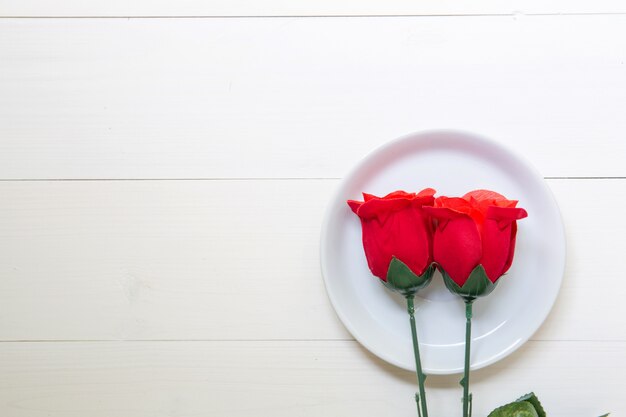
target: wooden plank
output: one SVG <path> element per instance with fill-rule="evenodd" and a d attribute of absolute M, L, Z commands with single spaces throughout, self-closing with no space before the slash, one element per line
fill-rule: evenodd
<path fill-rule="evenodd" d="M 316 181 L 299 183 L 275 181 L 152 182 L 80 182 L 0 183 L 4 191 L 2 225 L 1 297 L 4 311 L 13 313 L 0 315 L 0 327 L 5 339 L 173 339 L 344 338 L 349 337 L 329 307 L 319 270 L 318 249 L 320 223 L 325 201 L 334 183 Z M 306 325 L 292 319 L 295 313 L 308 316 Z"/>
<path fill-rule="evenodd" d="M 114 181 L 0 182 L 0 306 L 0 340 L 179 340 L 351 339 L 331 308 L 324 289 L 318 259 L 319 232 L 324 209 L 337 182 L 333 180 L 265 181 Z M 616 286 L 626 266 L 621 243 L 626 231 L 626 221 L 619 210 L 611 209 L 598 213 L 600 200 L 603 207 L 620 207 L 626 196 L 626 180 L 550 180 L 551 185 L 562 207 L 569 243 L 569 258 L 562 293 L 547 323 L 535 336 L 535 340 L 626 340 L 626 286 Z"/>
<path fill-rule="evenodd" d="M 12 417 L 93 417 L 225 415 L 234 417 L 256 415 L 281 416 L 355 416 L 414 415 L 414 375 L 389 365 L 374 357 L 353 341 L 303 342 L 208 342 L 0 343 L 0 414 Z M 474 415 L 484 416 L 493 408 L 532 390 L 538 394 L 549 415 L 580 417 L 596 416 L 608 411 L 621 416 L 626 410 L 621 381 L 626 370 L 625 343 L 571 342 L 529 342 L 513 355 L 486 369 L 473 373 L 472 383 Z M 458 415 L 460 411 L 458 376 L 429 376 L 427 383 L 429 410 L 432 415 Z"/>
<path fill-rule="evenodd" d="M 626 9 L 623 3 L 615 0 L 598 0 L 593 2 L 556 0 L 547 2 L 536 0 L 483 0 L 472 2 L 457 2 L 450 0 L 424 0 L 420 1 L 392 0 L 381 2 L 370 0 L 341 0 L 335 1 L 325 0 L 313 2 L 302 0 L 292 0 L 288 2 L 273 0 L 258 2 L 250 0 L 220 0 L 208 2 L 197 0 L 181 0 L 174 2 L 168 2 L 164 0 L 134 0 L 130 1 L 114 0 L 103 2 L 92 0 L 65 0 L 61 2 L 52 3 L 41 0 L 22 0 L 18 1 L 0 0 L 0 16 L 119 16 L 123 17 L 132 16 L 334 16 L 367 15 L 471 15 L 525 13 L 550 13 L 554 14 L 575 13 L 625 13 Z"/>
<path fill-rule="evenodd" d="M 626 85 L 623 80 L 626 57 L 626 16 L 550 16 L 346 18 L 326 19 L 275 18 L 235 19 L 0 19 L 0 179 L 119 178 L 340 178 L 363 155 L 388 140 L 413 131 L 434 128 L 461 128 L 494 137 L 537 165 L 545 176 L 626 176 L 626 143 L 621 132 L 626 131 Z"/>

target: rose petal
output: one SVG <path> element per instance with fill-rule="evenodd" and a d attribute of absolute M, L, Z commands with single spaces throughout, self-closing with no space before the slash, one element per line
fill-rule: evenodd
<path fill-rule="evenodd" d="M 372 199 L 363 203 L 358 212 L 358 214 L 362 219 L 378 217 L 380 221 L 385 221 L 386 217 L 393 212 L 401 210 L 405 208 L 411 204 L 410 200 L 403 198 L 399 198 L 395 199 Z"/>
<path fill-rule="evenodd" d="M 418 196 L 411 200 L 411 205 L 414 207 L 433 206 L 434 202 L 434 197 L 432 196 Z"/>
<path fill-rule="evenodd" d="M 472 198 L 478 201 L 482 201 L 486 200 L 489 201 L 506 200 L 506 197 L 496 192 L 490 190 L 482 189 L 478 189 L 466 193 L 462 198 L 468 200 L 468 201 Z"/>
<path fill-rule="evenodd" d="M 493 206 L 504 207 L 515 207 L 518 201 L 514 200 L 508 200 L 502 195 L 493 191 L 481 189 L 468 192 L 462 197 L 465 199 L 477 210 L 483 215 L 483 219 L 489 207 Z"/>
<path fill-rule="evenodd" d="M 425 188 L 417 194 L 417 197 L 431 197 L 435 195 L 436 191 L 435 189 L 431 188 Z"/>
<path fill-rule="evenodd" d="M 437 219 L 451 219 L 463 216 L 467 216 L 466 214 L 457 211 L 446 207 L 427 206 L 423 208 L 428 214 Z"/>
<path fill-rule="evenodd" d="M 400 190 L 399 190 L 392 192 L 383 197 L 383 199 L 391 199 L 400 198 L 411 199 L 415 197 L 417 195 L 414 193 L 408 193 L 404 191 Z"/>
<path fill-rule="evenodd" d="M 361 206 L 364 203 L 354 200 L 348 200 L 347 203 L 352 211 L 356 214 L 358 214 L 358 210 Z"/>
<path fill-rule="evenodd" d="M 363 244 L 370 269 L 375 276 L 385 280 L 388 268 L 393 256 L 405 263 L 414 273 L 421 275 L 430 263 L 431 259 L 430 255 L 431 251 L 427 223 L 423 214 L 419 209 L 408 208 L 383 215 L 381 220 L 377 218 L 362 218 Z"/>
<path fill-rule="evenodd" d="M 510 223 L 524 218 L 528 216 L 526 210 L 522 208 L 500 207 L 492 206 L 487 209 L 486 218 L 496 220 L 501 228 L 507 227 Z"/>
<path fill-rule="evenodd" d="M 414 208 L 413 209 L 400 211 L 393 219 L 395 223 L 393 229 L 396 229 L 396 249 L 393 255 L 403 262 L 417 275 L 422 275 L 432 261 L 431 235 L 430 223 L 423 210 Z"/>
<path fill-rule="evenodd" d="M 443 196 L 438 198 L 435 203 L 435 206 L 448 208 L 458 212 L 463 213 L 468 215 L 480 226 L 484 220 L 484 214 L 471 205 L 470 202 L 462 198 L 456 197 L 445 197 Z"/>
<path fill-rule="evenodd" d="M 480 262 L 482 253 L 481 240 L 478 230 L 474 222 L 468 215 L 460 214 L 449 209 L 432 209 L 424 208 L 429 212 L 440 216 L 440 219 L 446 220 L 444 227 L 438 226 L 435 232 L 433 244 L 433 258 L 459 286 L 462 286 L 468 278 L 471 272 Z"/>
<path fill-rule="evenodd" d="M 489 279 L 494 283 L 503 275 L 506 270 L 505 266 L 510 257 L 512 241 L 511 240 L 513 224 L 509 222 L 506 227 L 502 228 L 497 220 L 487 219 L 484 224 L 482 231 L 482 240 L 483 254 L 481 262 Z"/>
<path fill-rule="evenodd" d="M 513 261 L 516 243 L 517 226 L 518 225 L 514 222 L 511 227 L 511 234 L 510 239 L 509 252 L 506 263 L 505 264 L 503 268 L 502 274 L 506 273 L 509 269 L 511 266 Z"/>
<path fill-rule="evenodd" d="M 483 266 L 489 279 L 494 282 L 498 279 L 510 268 L 513 258 L 517 228 L 516 221 L 528 216 L 527 211 L 521 208 L 504 207 L 490 206 L 487 211 L 487 217 L 481 234 L 483 242 Z"/>
<path fill-rule="evenodd" d="M 502 207 L 512 208 L 516 207 L 516 206 L 518 202 L 517 200 L 498 200 L 500 201 L 495 201 L 494 204 L 495 206 Z"/>

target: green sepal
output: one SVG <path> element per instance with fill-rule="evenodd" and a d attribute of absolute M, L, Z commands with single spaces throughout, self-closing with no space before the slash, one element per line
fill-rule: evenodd
<path fill-rule="evenodd" d="M 412 272 L 410 268 L 396 257 L 392 257 L 387 273 L 387 281 L 380 281 L 388 288 L 394 291 L 396 291 L 406 296 L 413 296 L 416 292 L 425 287 L 431 282 L 435 267 L 431 265 L 426 269 L 422 275 L 417 275 Z"/>
<path fill-rule="evenodd" d="M 490 413 L 487 417 L 546 417 L 546 414 L 539 400 L 535 394 L 531 392 L 519 398 L 513 402 L 497 408 Z"/>
<path fill-rule="evenodd" d="M 479 297 L 485 296 L 492 292 L 496 285 L 489 280 L 482 265 L 478 265 L 474 269 L 467 280 L 462 287 L 452 280 L 445 270 L 440 268 L 445 284 L 449 291 L 458 295 L 465 299 L 467 301 L 472 301 Z"/>

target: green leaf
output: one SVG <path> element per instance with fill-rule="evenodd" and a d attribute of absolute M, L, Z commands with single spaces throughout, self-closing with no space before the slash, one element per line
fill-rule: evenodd
<path fill-rule="evenodd" d="M 538 416 L 541 417 L 546 417 L 546 414 L 538 398 L 534 393 L 535 392 L 531 392 L 517 399 L 516 402 L 526 401 L 527 402 L 531 403 L 537 412 Z"/>
<path fill-rule="evenodd" d="M 452 280 L 448 274 L 441 268 L 442 275 L 446 286 L 451 292 L 459 295 L 465 299 L 471 301 L 479 297 L 485 296 L 492 292 L 496 285 L 489 280 L 482 265 L 478 265 L 474 269 L 467 280 L 462 287 Z"/>
<path fill-rule="evenodd" d="M 519 398 L 513 402 L 497 408 L 490 413 L 487 417 L 546 417 L 546 414 L 539 400 L 535 394 L 531 392 Z M 601 417 L 605 417 L 609 416 L 609 413 L 599 416 Z"/>
<path fill-rule="evenodd" d="M 529 417 L 533 416 L 540 417 L 546 417 L 546 414 L 539 400 L 535 394 L 532 392 L 522 396 L 513 402 L 498 408 L 491 412 L 488 417 Z"/>
<path fill-rule="evenodd" d="M 387 276 L 387 282 L 382 281 L 388 288 L 401 293 L 406 296 L 411 296 L 421 289 L 427 286 L 432 279 L 434 271 L 434 266 L 430 265 L 421 276 L 412 272 L 408 266 L 397 258 L 393 257 L 388 269 Z"/>
<path fill-rule="evenodd" d="M 514 402 L 500 407 L 492 411 L 487 417 L 539 417 L 539 415 L 534 407 L 531 403 L 526 401 L 520 402 Z"/>

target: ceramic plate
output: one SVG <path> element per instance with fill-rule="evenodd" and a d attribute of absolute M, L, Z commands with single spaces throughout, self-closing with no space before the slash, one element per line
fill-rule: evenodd
<path fill-rule="evenodd" d="M 438 195 L 462 195 L 471 190 L 484 188 L 497 191 L 509 198 L 519 200 L 518 206 L 526 209 L 530 216 L 518 222 L 518 235 L 514 262 L 508 273 L 501 278 L 494 292 L 474 303 L 471 365 L 473 369 L 481 368 L 507 356 L 528 340 L 546 318 L 557 296 L 564 271 L 565 255 L 565 236 L 558 207 L 544 180 L 535 170 L 503 147 L 482 137 L 461 132 L 438 131 L 413 134 L 395 140 L 378 149 L 361 161 L 341 183 L 328 208 L 323 225 L 321 239 L 321 265 L 327 291 L 337 314 L 354 337 L 374 354 L 391 363 L 408 370 L 415 370 L 405 299 L 386 289 L 369 271 L 362 246 L 360 222 L 345 203 L 349 199 L 361 199 L 361 192 L 383 195 L 395 190 L 418 191 L 427 187 L 435 188 Z M 416 317 L 424 372 L 432 374 L 449 374 L 463 370 L 465 318 L 463 301 L 448 292 L 437 272 L 431 285 L 416 296 Z"/>

